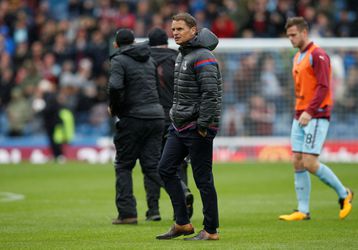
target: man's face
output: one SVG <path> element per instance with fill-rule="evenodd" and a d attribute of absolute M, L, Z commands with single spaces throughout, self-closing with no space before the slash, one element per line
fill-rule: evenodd
<path fill-rule="evenodd" d="M 297 27 L 298 26 L 291 26 L 291 27 L 287 29 L 286 34 L 290 41 L 293 47 L 301 49 L 305 44 L 307 37 L 307 30 L 303 29 L 305 30 L 300 31 Z"/>
<path fill-rule="evenodd" d="M 181 45 L 187 42 L 192 39 L 195 35 L 197 30 L 196 31 L 196 27 L 194 27 L 190 28 L 185 22 L 186 21 L 181 20 L 177 21 L 173 20 L 172 23 L 172 27 L 173 37 L 176 43 L 176 44 Z"/>

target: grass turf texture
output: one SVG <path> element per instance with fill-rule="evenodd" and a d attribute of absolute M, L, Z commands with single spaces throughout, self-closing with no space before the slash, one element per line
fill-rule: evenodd
<path fill-rule="evenodd" d="M 142 175 L 138 166 L 134 169 L 134 190 L 137 200 L 139 225 L 111 225 L 111 219 L 116 216 L 114 201 L 114 171 L 111 165 L 93 165 L 82 163 L 70 162 L 63 165 L 48 164 L 42 165 L 21 164 L 17 165 L 0 165 L 0 192 L 10 192 L 24 195 L 26 199 L 12 202 L 0 202 L 0 249 L 358 249 L 358 205 L 356 201 L 351 215 L 342 222 L 338 218 L 339 209 L 335 192 L 319 181 L 316 177 L 312 176 L 311 210 L 312 220 L 297 222 L 284 222 L 277 219 L 279 214 L 291 212 L 296 206 L 292 171 L 289 164 L 256 163 L 226 164 L 215 164 L 214 169 L 215 180 L 219 199 L 220 225 L 220 240 L 215 242 L 187 242 L 180 238 L 168 241 L 160 241 L 155 239 L 156 234 L 166 232 L 172 223 L 173 214 L 168 195 L 163 190 L 160 203 L 162 222 L 145 222 L 146 206 Z M 328 164 L 346 185 L 358 192 L 358 166 L 351 164 Z M 199 195 L 191 177 L 189 183 L 195 197 L 193 223 L 197 232 L 202 229 L 202 207 Z"/>

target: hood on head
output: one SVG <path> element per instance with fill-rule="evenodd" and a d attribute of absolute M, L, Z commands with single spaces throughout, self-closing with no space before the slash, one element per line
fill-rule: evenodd
<path fill-rule="evenodd" d="M 151 57 L 153 57 L 158 64 L 159 65 L 169 58 L 174 57 L 176 58 L 177 54 L 178 54 L 176 50 L 169 48 L 161 48 L 151 47 Z"/>
<path fill-rule="evenodd" d="M 208 29 L 206 28 L 202 28 L 194 38 L 190 41 L 188 43 L 186 46 L 191 47 L 199 47 L 206 48 L 212 51 L 213 50 L 216 48 L 219 42 L 219 41 L 216 35 Z"/>

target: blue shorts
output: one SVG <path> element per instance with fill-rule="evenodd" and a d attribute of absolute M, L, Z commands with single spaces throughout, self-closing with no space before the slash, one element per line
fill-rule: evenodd
<path fill-rule="evenodd" d="M 314 118 L 306 126 L 302 127 L 299 125 L 298 120 L 294 119 L 293 121 L 291 133 L 291 143 L 293 152 L 298 152 L 310 154 L 319 155 L 322 149 L 323 145 L 325 141 L 329 126 L 329 120 L 325 119 L 318 119 Z"/>

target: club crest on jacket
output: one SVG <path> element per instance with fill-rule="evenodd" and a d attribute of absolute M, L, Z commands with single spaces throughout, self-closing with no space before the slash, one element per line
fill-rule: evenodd
<path fill-rule="evenodd" d="M 187 61 L 185 61 L 184 60 L 182 69 L 185 71 L 187 68 Z"/>

